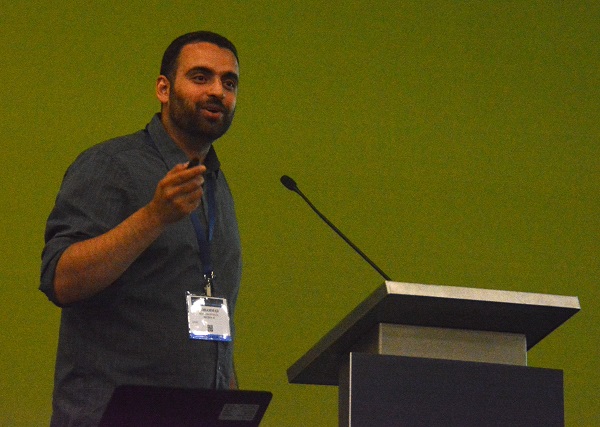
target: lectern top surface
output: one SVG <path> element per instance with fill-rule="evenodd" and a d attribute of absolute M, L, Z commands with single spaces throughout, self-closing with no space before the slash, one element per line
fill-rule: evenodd
<path fill-rule="evenodd" d="M 425 297 L 455 299 L 491 302 L 513 304 L 520 304 L 541 306 L 570 308 L 579 310 L 580 306 L 578 298 L 573 296 L 565 296 L 545 294 L 487 289 L 460 287 L 437 285 L 429 285 L 388 281 L 382 286 L 386 286 L 387 294 L 394 295 L 408 295 Z"/>
<path fill-rule="evenodd" d="M 443 328 L 513 333 L 526 335 L 528 350 L 580 310 L 578 297 L 508 291 L 408 283 L 387 281 L 379 287 L 293 365 L 288 370 L 288 381 L 296 383 L 336 385 L 339 367 L 354 344 L 379 323 L 385 323 Z"/>

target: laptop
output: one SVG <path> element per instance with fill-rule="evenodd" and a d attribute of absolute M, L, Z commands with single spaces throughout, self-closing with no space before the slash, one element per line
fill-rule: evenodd
<path fill-rule="evenodd" d="M 258 427 L 261 420 L 272 398 L 272 393 L 263 391 L 221 390 L 190 389 L 131 385 L 125 385 L 117 388 L 114 392 L 100 423 L 100 427 L 166 427 L 170 426 L 185 427 Z"/>

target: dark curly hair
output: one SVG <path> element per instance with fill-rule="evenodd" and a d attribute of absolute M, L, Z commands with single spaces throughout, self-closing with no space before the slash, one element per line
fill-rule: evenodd
<path fill-rule="evenodd" d="M 207 42 L 229 50 L 233 53 L 239 64 L 239 60 L 237 51 L 233 43 L 226 38 L 213 32 L 207 31 L 197 31 L 182 35 L 177 38 L 168 46 L 163 55 L 160 71 L 160 74 L 166 76 L 171 82 L 173 80 L 177 66 L 177 61 L 179 57 L 180 53 L 184 46 L 194 43 Z"/>

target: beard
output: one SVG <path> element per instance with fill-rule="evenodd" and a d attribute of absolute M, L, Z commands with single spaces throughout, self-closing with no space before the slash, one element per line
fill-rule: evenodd
<path fill-rule="evenodd" d="M 175 90 L 172 90 L 169 99 L 171 106 L 169 114 L 172 122 L 181 130 L 193 138 L 205 142 L 212 142 L 219 138 L 226 133 L 232 122 L 235 113 L 235 109 L 231 110 L 227 109 L 219 98 L 212 97 L 206 102 L 191 103 L 183 97 L 179 96 Z M 223 113 L 221 119 L 211 120 L 203 116 L 202 109 L 216 109 Z"/>

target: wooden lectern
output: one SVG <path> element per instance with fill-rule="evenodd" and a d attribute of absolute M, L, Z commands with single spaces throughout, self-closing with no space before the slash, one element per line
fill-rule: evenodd
<path fill-rule="evenodd" d="M 355 427 L 404 426 L 545 426 L 564 426 L 563 373 L 559 370 L 527 367 L 527 351 L 581 309 L 577 297 L 394 282 L 387 280 L 287 370 L 289 383 L 339 386 L 339 425 Z"/>

